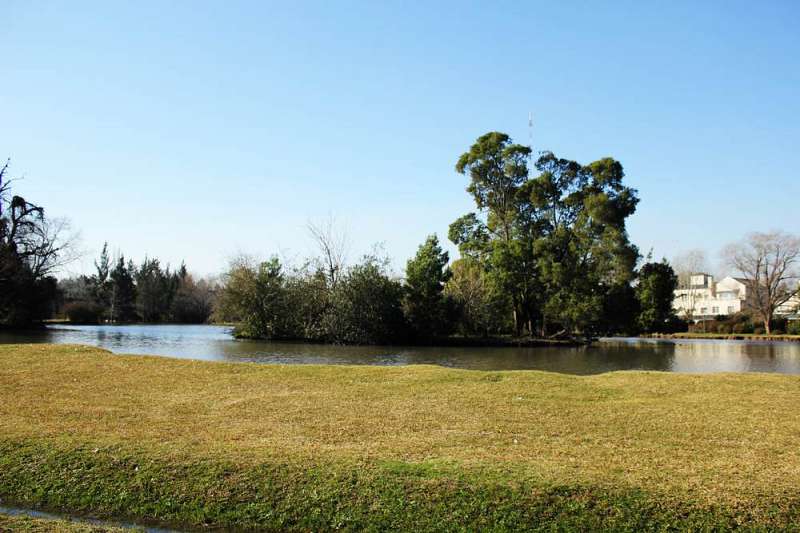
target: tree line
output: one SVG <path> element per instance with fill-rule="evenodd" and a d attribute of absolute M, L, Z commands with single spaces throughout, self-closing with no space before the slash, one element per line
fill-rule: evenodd
<path fill-rule="evenodd" d="M 608 157 L 584 166 L 545 152 L 531 165 L 531 148 L 513 143 L 507 134 L 492 132 L 480 137 L 457 161 L 456 171 L 468 178 L 467 192 L 474 198 L 476 210 L 454 221 L 447 234 L 462 256 L 452 262 L 434 234 L 426 239 L 406 265 L 404 277 L 391 276 L 387 262 L 373 255 L 347 267 L 330 229 L 312 228 L 312 234 L 320 245 L 321 255 L 291 269 L 275 258 L 263 262 L 241 259 L 233 263 L 223 278 L 216 316 L 241 324 L 237 332 L 242 336 L 277 339 L 299 339 L 350 343 L 427 342 L 456 334 L 464 336 L 590 337 L 603 334 L 667 331 L 683 327 L 671 309 L 677 278 L 669 263 L 649 261 L 639 267 L 639 250 L 629 241 L 625 223 L 639 202 L 636 191 L 624 185 L 622 164 Z"/>
<path fill-rule="evenodd" d="M 207 280 L 195 280 L 183 264 L 177 271 L 161 265 L 158 259 L 146 259 L 139 265 L 120 256 L 112 262 L 105 244 L 92 275 L 59 280 L 55 276 L 59 269 L 77 258 L 76 239 L 66 219 L 49 217 L 42 206 L 12 192 L 13 181 L 9 176 L 9 162 L 0 167 L 0 328 L 26 328 L 40 325 L 46 319 L 62 315 L 75 322 L 163 322 L 200 323 L 208 321 L 211 314 L 216 284 Z"/>
<path fill-rule="evenodd" d="M 138 265 L 121 254 L 115 259 L 109 257 L 107 242 L 94 264 L 95 272 L 90 275 L 83 275 L 58 281 L 59 312 L 74 323 L 123 322 L 172 323 L 206 323 L 211 316 L 216 288 L 213 282 L 204 279 L 196 280 L 187 270 L 185 263 L 173 271 L 168 264 L 163 267 L 157 258 L 146 258 Z"/>
<path fill-rule="evenodd" d="M 23 327 L 60 313 L 75 322 L 233 322 L 240 337 L 350 343 L 436 342 L 458 337 L 571 338 L 604 335 L 683 331 L 687 326 L 673 311 L 674 290 L 700 266 L 678 264 L 678 275 L 669 262 L 643 258 L 628 236 L 626 223 L 639 204 L 638 192 L 625 184 L 623 165 L 609 157 L 585 165 L 544 152 L 535 157 L 529 147 L 514 143 L 507 134 L 492 131 L 478 138 L 456 161 L 455 171 L 466 178 L 466 189 L 476 208 L 452 222 L 447 235 L 460 254 L 452 261 L 435 234 L 426 238 L 400 275 L 392 274 L 389 260 L 377 251 L 348 264 L 345 235 L 332 224 L 309 227 L 320 254 L 294 265 L 274 257 L 262 262 L 248 257 L 236 258 L 218 281 L 194 278 L 183 264 L 175 270 L 152 257 L 137 264 L 121 255 L 112 259 L 105 244 L 92 274 L 57 281 L 53 274 L 74 256 L 67 221 L 47 217 L 43 208 L 11 193 L 7 164 L 0 169 L 0 326 Z M 726 250 L 730 265 L 749 279 L 751 313 L 763 322 L 767 332 L 776 313 L 799 295 L 800 239 L 778 232 L 751 235 L 747 240 Z"/>

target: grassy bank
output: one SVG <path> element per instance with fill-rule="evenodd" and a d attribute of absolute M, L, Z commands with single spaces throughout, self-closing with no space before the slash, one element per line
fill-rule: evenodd
<path fill-rule="evenodd" d="M 530 371 L 478 372 L 425 366 L 403 367 L 286 366 L 214 363 L 133 356 L 119 357 L 100 350 L 73 346 L 0 346 L 0 498 L 27 505 L 112 517 L 197 527 L 325 530 L 334 528 L 427 530 L 602 529 L 728 528 L 742 525 L 757 529 L 792 529 L 800 520 L 800 377 L 752 374 L 690 375 L 630 372 L 581 377 Z"/>
<path fill-rule="evenodd" d="M 737 333 L 720 333 L 682 332 L 684 333 L 660 334 L 652 334 L 648 337 L 657 338 L 680 339 L 698 339 L 721 340 L 743 340 L 766 341 L 777 341 L 800 342 L 800 335 L 791 335 L 787 334 L 773 335 Z"/>
<path fill-rule="evenodd" d="M 137 533 L 137 530 L 128 529 L 79 523 L 64 520 L 41 518 L 36 518 L 25 516 L 12 516 L 0 513 L 0 532 L 33 533 Z"/>

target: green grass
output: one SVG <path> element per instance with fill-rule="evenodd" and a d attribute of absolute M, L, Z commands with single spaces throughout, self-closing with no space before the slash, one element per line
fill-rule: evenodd
<path fill-rule="evenodd" d="M 728 529 L 739 526 L 757 530 L 796 529 L 800 517 L 800 377 L 759 374 L 686 375 L 650 372 L 620 372 L 584 377 L 530 371 L 480 372 L 426 366 L 382 367 L 228 364 L 134 356 L 115 356 L 101 350 L 78 346 L 0 345 L 0 497 L 26 505 L 125 519 L 202 528 L 288 530 L 600 530 Z"/>

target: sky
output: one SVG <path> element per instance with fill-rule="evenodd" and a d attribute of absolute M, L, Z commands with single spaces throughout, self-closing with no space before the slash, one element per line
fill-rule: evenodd
<path fill-rule="evenodd" d="M 449 223 L 475 208 L 465 189 L 468 179 L 454 171 L 455 160 L 483 133 L 502 130 L 524 145 L 529 143 L 528 115 L 533 112 L 532 147 L 585 163 L 610 155 L 624 164 L 627 183 L 638 190 L 642 202 L 628 224 L 631 241 L 660 259 L 701 247 L 713 260 L 724 245 L 751 232 L 777 229 L 800 234 L 800 172 L 796 163 L 800 140 L 800 2 L 344 2 L 60 2 L 4 0 L 0 30 L 0 158 L 10 158 L 16 193 L 44 206 L 49 216 L 67 216 L 81 235 L 82 258 L 61 275 L 87 272 L 105 240 L 111 248 L 137 260 L 149 255 L 176 266 L 183 260 L 197 275 L 218 274 L 237 253 L 298 258 L 314 252 L 306 224 L 334 217 L 348 233 L 352 260 L 381 243 L 398 272 L 428 234 L 435 233 L 445 242 Z"/>

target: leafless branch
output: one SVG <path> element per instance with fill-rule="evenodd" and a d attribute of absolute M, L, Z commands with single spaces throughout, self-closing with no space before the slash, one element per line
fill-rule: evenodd
<path fill-rule="evenodd" d="M 320 255 L 317 259 L 331 286 L 335 286 L 341 276 L 346 265 L 349 246 L 349 241 L 346 232 L 338 226 L 334 217 L 330 215 L 327 220 L 320 223 L 309 222 L 306 227 L 319 250 Z"/>

